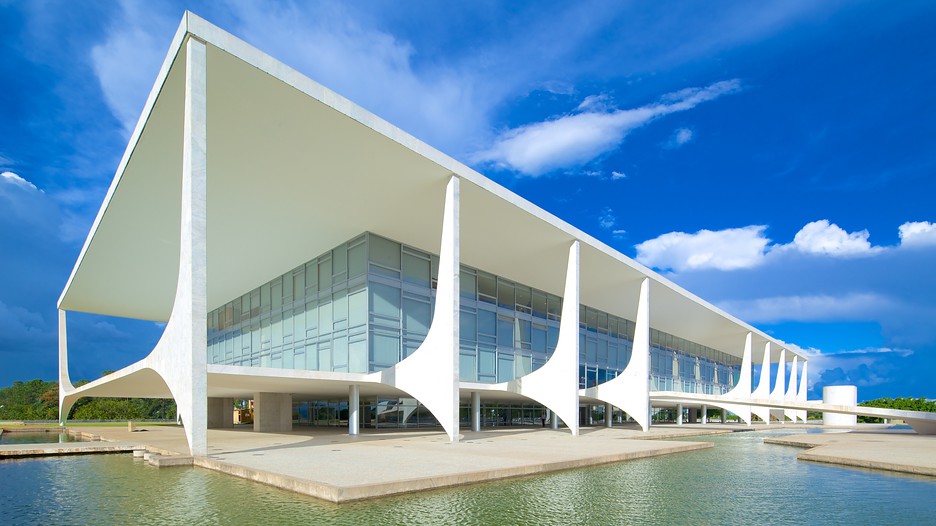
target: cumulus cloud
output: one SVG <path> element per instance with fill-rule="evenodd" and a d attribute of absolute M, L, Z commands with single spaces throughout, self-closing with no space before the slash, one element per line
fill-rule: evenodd
<path fill-rule="evenodd" d="M 827 220 L 819 220 L 807 224 L 795 235 L 792 243 L 780 248 L 797 250 L 804 253 L 834 256 L 853 256 L 873 254 L 880 251 L 881 247 L 873 247 L 868 240 L 870 233 L 866 230 L 849 233 L 837 225 L 831 223 Z"/>
<path fill-rule="evenodd" d="M 475 161 L 490 164 L 531 176 L 537 176 L 559 169 L 579 166 L 615 149 L 631 131 L 665 115 L 688 110 L 700 104 L 740 90 L 742 85 L 738 79 L 718 82 L 702 88 L 689 88 L 664 95 L 658 102 L 636 108 L 623 110 L 606 108 L 605 103 L 599 99 L 586 99 L 575 113 L 510 129 L 501 134 L 490 148 L 475 155 Z"/>
<path fill-rule="evenodd" d="M 676 149 L 692 141 L 694 137 L 694 133 L 691 129 L 685 128 L 679 128 L 674 131 L 672 135 L 663 146 L 668 149 Z"/>
<path fill-rule="evenodd" d="M 606 229 L 610 229 L 614 226 L 616 222 L 616 218 L 613 213 L 613 209 L 606 207 L 602 211 L 598 218 L 601 228 Z"/>
<path fill-rule="evenodd" d="M 923 221 L 919 222 L 907 222 L 899 226 L 899 234 L 901 246 L 923 246 L 936 245 L 936 223 Z"/>
<path fill-rule="evenodd" d="M 764 234 L 766 227 L 757 225 L 715 231 L 701 230 L 693 234 L 681 232 L 670 232 L 636 245 L 638 261 L 648 266 L 662 270 L 680 271 L 709 269 L 730 270 L 758 267 L 772 258 L 793 254 L 838 258 L 851 258 L 880 255 L 905 246 L 936 246 L 936 224 L 927 222 L 907 222 L 899 227 L 901 244 L 896 246 L 873 246 L 869 240 L 870 233 L 865 230 L 850 233 L 828 220 L 819 220 L 808 223 L 796 233 L 792 242 L 785 244 L 772 244 Z"/>
<path fill-rule="evenodd" d="M 627 175 L 623 172 L 615 171 L 611 171 L 611 176 L 612 180 L 617 180 L 626 179 Z"/>
<path fill-rule="evenodd" d="M 748 226 L 717 231 L 701 230 L 693 234 L 681 232 L 671 232 L 636 245 L 638 261 L 647 266 L 667 270 L 681 271 L 703 269 L 731 270 L 754 267 L 761 263 L 765 255 L 765 251 L 770 241 L 764 234 L 766 226 Z"/>
<path fill-rule="evenodd" d="M 9 171 L 0 172 L 0 179 L 5 183 L 29 190 L 37 191 L 38 189 L 35 185 L 17 174 Z"/>

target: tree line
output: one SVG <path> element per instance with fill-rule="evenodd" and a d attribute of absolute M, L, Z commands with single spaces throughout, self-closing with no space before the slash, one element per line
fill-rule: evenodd
<path fill-rule="evenodd" d="M 0 420 L 58 420 L 59 382 L 36 379 L 27 382 L 17 381 L 8 387 L 0 388 Z M 82 398 L 76 402 L 69 415 L 69 419 L 82 420 L 123 420 L 176 419 L 176 403 L 171 399 L 113 398 Z M 89 383 L 88 379 L 73 383 L 77 387 Z M 105 371 L 103 375 L 109 374 L 114 371 Z"/>
<path fill-rule="evenodd" d="M 886 408 L 890 409 L 916 411 L 931 412 L 936 412 L 936 400 L 928 400 L 924 398 L 920 398 L 900 397 L 896 398 L 885 397 L 859 403 L 859 406 L 868 407 Z M 858 421 L 866 423 L 880 423 L 884 421 L 881 418 L 862 416 L 858 416 Z"/>

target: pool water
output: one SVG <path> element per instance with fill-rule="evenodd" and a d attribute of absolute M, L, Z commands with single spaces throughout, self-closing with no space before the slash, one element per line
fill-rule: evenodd
<path fill-rule="evenodd" d="M 532 524 L 645 524 L 654 525 L 689 524 L 874 525 L 881 524 L 936 525 L 936 478 L 911 476 L 796 461 L 797 448 L 763 444 L 764 437 L 794 434 L 791 430 L 734 433 L 722 436 L 688 439 L 714 442 L 714 448 L 570 471 L 337 505 L 199 468 L 154 468 L 125 454 L 64 457 L 0 462 L 0 508 L 4 524 L 354 524 Z M 349 467 L 366 473 L 366 465 Z"/>
<path fill-rule="evenodd" d="M 81 440 L 71 436 L 67 433 L 55 431 L 51 432 L 31 432 L 5 431 L 0 436 L 0 445 L 17 444 L 39 444 L 54 443 L 75 442 Z"/>

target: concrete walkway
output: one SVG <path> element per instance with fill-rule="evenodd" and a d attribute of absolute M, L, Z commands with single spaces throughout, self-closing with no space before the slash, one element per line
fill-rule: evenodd
<path fill-rule="evenodd" d="M 765 443 L 798 447 L 810 449 L 798 454 L 797 458 L 802 460 L 931 476 L 936 476 L 936 436 L 926 435 L 918 435 L 910 431 L 890 430 L 878 430 L 876 431 L 855 431 L 836 433 L 799 434 L 790 436 L 765 439 Z"/>
<path fill-rule="evenodd" d="M 248 427 L 240 429 L 211 429 L 208 434 L 209 456 L 193 460 L 196 465 L 334 502 L 345 502 L 390 495 L 557 471 L 713 447 L 709 442 L 670 442 L 659 439 L 733 432 L 735 426 L 710 425 L 705 428 L 694 427 L 658 426 L 645 435 L 637 427 L 587 428 L 575 439 L 566 430 L 556 431 L 538 428 L 493 428 L 476 433 L 464 431 L 460 443 L 452 444 L 437 429 L 380 431 L 368 430 L 356 437 L 348 437 L 345 430 L 336 428 L 297 427 L 290 433 L 255 433 Z M 125 428 L 74 428 L 102 434 L 103 439 L 123 443 L 145 443 L 147 450 L 186 456 L 188 451 L 182 428 L 167 426 L 144 427 L 132 433 Z"/>

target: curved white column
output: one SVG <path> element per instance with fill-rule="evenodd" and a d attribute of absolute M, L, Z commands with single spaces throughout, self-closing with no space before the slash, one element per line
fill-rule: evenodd
<path fill-rule="evenodd" d="M 807 400 L 808 378 L 807 371 L 808 361 L 804 359 L 799 382 L 799 386 L 796 397 L 796 402 L 801 403 L 805 403 Z M 807 410 L 800 410 L 796 412 L 798 418 L 805 423 L 808 418 Z"/>
<path fill-rule="evenodd" d="M 768 340 L 765 345 L 761 368 L 757 387 L 751 394 L 751 399 L 768 399 L 770 396 L 770 359 L 771 345 Z M 770 409 L 766 407 L 752 406 L 751 411 L 768 425 L 770 421 Z"/>
<path fill-rule="evenodd" d="M 649 278 L 643 278 L 639 291 L 634 340 L 630 359 L 624 371 L 616 377 L 606 382 L 584 390 L 583 395 L 609 403 L 624 411 L 636 421 L 644 432 L 648 431 L 650 422 L 649 407 L 650 335 L 649 308 Z"/>
<path fill-rule="evenodd" d="M 792 362 L 788 388 L 784 396 L 784 400 L 788 402 L 795 402 L 796 398 L 797 382 L 798 356 L 794 355 Z M 785 409 L 784 411 L 785 417 L 789 418 L 794 423 L 796 422 L 797 414 L 797 410 L 793 409 Z"/>
<path fill-rule="evenodd" d="M 573 436 L 577 436 L 579 431 L 579 262 L 580 242 L 576 239 L 570 246 L 557 346 L 549 360 L 538 369 L 522 377 L 495 386 L 496 389 L 520 394 L 537 402 L 550 409 L 553 414 L 553 427 L 557 425 L 556 417 L 561 418 L 569 428 Z"/>
<path fill-rule="evenodd" d="M 749 400 L 751 396 L 751 377 L 752 334 L 747 332 L 745 339 L 740 376 L 737 384 L 729 392 L 724 394 L 721 398 L 727 401 L 732 401 L 736 400 L 740 402 Z M 751 407 L 745 404 L 728 402 L 730 403 L 719 403 L 718 406 L 735 414 L 749 426 L 751 425 Z"/>
<path fill-rule="evenodd" d="M 778 369 L 773 390 L 771 392 L 769 399 L 775 401 L 782 402 L 784 398 L 785 377 L 786 349 L 781 349 L 778 365 Z M 783 423 L 785 414 L 783 409 L 771 409 L 771 414 L 778 418 Z"/>
<path fill-rule="evenodd" d="M 205 43 L 190 36 L 186 43 L 187 51 L 184 112 L 183 119 L 181 218 L 179 269 L 173 309 L 165 330 L 156 347 L 145 362 L 163 378 L 176 401 L 177 407 L 192 454 L 198 456 L 207 455 L 207 178 L 207 52 Z"/>
<path fill-rule="evenodd" d="M 66 311 L 58 309 L 58 340 L 59 362 L 59 421 L 60 425 L 64 425 L 71 409 L 79 397 L 67 394 L 76 389 L 71 382 L 68 371 L 68 357 L 66 317 Z"/>
<path fill-rule="evenodd" d="M 369 375 L 374 381 L 403 390 L 424 405 L 440 423 L 453 443 L 459 441 L 459 368 L 458 354 L 459 336 L 459 192 L 460 178 L 453 175 L 446 186 L 437 287 L 432 323 L 422 344 L 409 356 L 393 367 Z"/>

